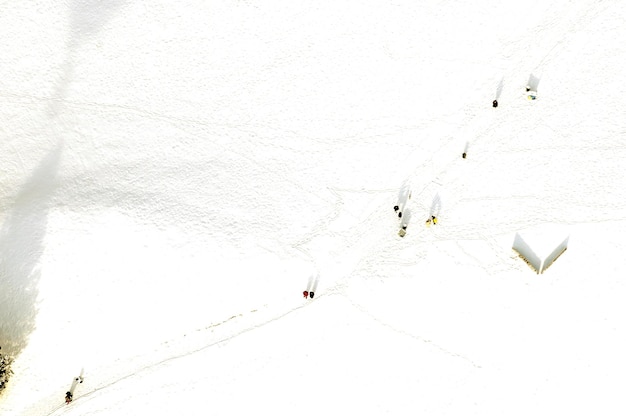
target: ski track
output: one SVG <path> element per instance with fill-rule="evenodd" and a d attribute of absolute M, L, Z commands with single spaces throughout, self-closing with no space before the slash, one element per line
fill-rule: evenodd
<path fill-rule="evenodd" d="M 338 187 L 325 188 L 335 199 L 330 199 L 309 185 L 298 181 L 276 169 L 269 168 L 245 153 L 215 140 L 212 144 L 267 173 L 332 207 L 307 233 L 290 242 L 289 246 L 310 261 L 325 282 L 324 270 L 309 246 L 318 237 L 329 237 L 343 243 L 347 254 L 363 253 L 349 271 L 325 281 L 330 284 L 316 295 L 315 300 L 329 296 L 340 296 L 376 323 L 417 341 L 431 346 L 443 354 L 460 359 L 475 369 L 482 369 L 481 365 L 470 358 L 446 349 L 433 340 L 412 334 L 383 321 L 346 294 L 343 290 L 357 269 L 366 268 L 369 254 L 375 252 L 395 252 L 398 247 L 415 244 L 417 253 L 423 245 L 441 242 L 454 242 L 459 251 L 480 265 L 480 260 L 460 245 L 464 241 L 482 241 L 496 253 L 503 267 L 510 268 L 512 256 L 501 252 L 497 238 L 520 229 L 543 223 L 542 218 L 489 217 L 488 222 L 494 225 L 478 224 L 485 229 L 497 229 L 499 233 L 485 234 L 474 224 L 455 223 L 445 217 L 445 209 L 440 224 L 432 227 L 426 235 L 420 219 L 425 216 L 431 202 L 426 198 L 438 189 L 461 189 L 463 184 L 454 186 L 450 179 L 439 179 L 447 176 L 458 180 L 469 162 L 460 158 L 461 150 L 456 145 L 465 132 L 480 132 L 476 137 L 466 140 L 469 144 L 469 159 L 475 147 L 489 148 L 492 154 L 507 151 L 498 147 L 498 132 L 506 121 L 498 113 L 504 111 L 518 111 L 526 104 L 519 100 L 511 103 L 509 108 L 483 109 L 479 104 L 463 109 L 463 120 L 456 125 L 454 134 L 446 135 L 425 163 L 411 163 L 425 151 L 418 143 L 405 159 L 404 164 L 410 166 L 406 179 L 412 186 L 412 198 L 406 207 L 416 209 L 403 241 L 396 238 L 397 225 L 393 220 L 393 195 L 399 188 L 358 189 Z M 95 382 L 98 386 L 87 389 L 101 376 L 90 376 L 100 371 L 90 368 L 85 383 L 79 387 L 74 402 L 79 402 L 103 393 L 111 386 L 166 363 L 216 347 L 249 332 L 262 328 L 312 304 L 309 300 L 297 306 L 248 311 L 159 345 L 152 354 L 127 358 L 127 362 L 139 361 L 129 373 L 128 364 L 112 366 L 114 374 Z M 2 96 L 15 99 L 14 103 L 28 105 L 35 101 L 62 104 L 69 108 L 95 112 L 129 113 L 153 120 L 163 121 L 192 136 L 212 137 L 219 128 L 226 138 L 236 133 L 249 144 L 256 143 L 258 128 L 278 134 L 303 135 L 295 130 L 275 128 L 269 124 L 252 124 L 245 128 L 229 123 L 207 123 L 199 119 L 179 117 L 137 107 L 114 104 L 60 100 L 42 97 L 3 93 Z M 510 53 L 514 65 L 527 61 L 536 62 L 534 67 L 540 69 L 551 63 L 573 35 L 591 24 L 612 5 L 606 1 L 601 7 L 594 4 L 570 12 L 565 19 L 555 17 L 538 24 L 536 31 L 525 38 L 508 44 L 508 51 L 524 51 L 519 45 L 549 33 L 544 46 L 529 56 Z M 329 230 L 329 226 L 344 215 L 353 213 L 343 194 L 364 194 L 372 196 L 370 202 L 375 207 L 356 226 L 341 232 Z M 59 394 L 41 400 L 29 407 L 27 414 L 60 415 L 67 406 L 62 401 L 63 386 L 58 387 Z M 446 202 L 447 206 L 471 204 L 493 205 L 502 199 L 495 196 L 456 196 Z M 418 131 L 423 125 L 416 126 L 398 126 L 386 132 L 357 137 L 371 139 Z M 424 254 L 411 261 L 393 260 L 391 256 L 379 264 L 412 266 L 425 260 Z M 603 222 L 626 221 L 626 217 L 616 216 L 589 221 L 567 222 L 567 224 L 590 224 Z M 536 196 L 523 194 L 513 197 L 521 202 L 538 202 Z M 528 147 L 529 151 L 549 151 L 556 148 L 550 145 L 542 147 Z M 333 139 L 324 139 L 310 136 L 306 139 L 331 143 Z M 505 89 L 504 101 L 518 94 Z M 478 89 L 487 90 L 490 86 L 486 80 Z M 283 149 L 282 145 L 266 142 L 268 146 Z M 428 173 L 428 166 L 435 166 L 434 176 Z M 575 150 L 590 150 L 592 146 L 580 146 Z M 558 130 L 542 123 L 557 136 Z M 443 116 L 430 124 L 436 125 L 443 120 Z M 492 275 L 500 270 L 485 269 Z M 611 150 L 613 146 L 592 149 Z M 227 333 L 212 335 L 215 330 Z M 344 136 L 349 140 L 357 136 Z M 16 150 L 23 167 L 24 162 Z"/>
<path fill-rule="evenodd" d="M 96 369 L 88 369 L 94 376 L 88 375 L 84 384 L 75 396 L 73 403 L 86 400 L 125 380 L 136 377 L 149 370 L 176 360 L 187 357 L 213 347 L 217 347 L 247 333 L 261 328 L 266 325 L 273 323 L 295 312 L 312 305 L 312 300 L 274 315 L 269 312 L 264 313 L 273 316 L 261 318 L 261 322 L 256 322 L 234 332 L 209 342 L 202 341 L 208 334 L 209 330 L 226 325 L 237 319 L 245 317 L 260 311 L 252 310 L 245 314 L 235 315 L 219 323 L 210 325 L 202 329 L 198 329 L 193 333 L 186 334 L 181 337 L 162 343 L 155 351 L 146 358 L 146 354 L 125 359 L 126 363 L 122 368 L 135 367 L 132 371 L 124 371 L 122 375 L 110 377 L 107 381 L 99 381 L 97 387 L 89 388 L 86 393 L 82 393 L 100 377 L 94 375 L 107 371 L 100 371 Z M 63 401 L 59 395 L 51 396 L 28 408 L 26 414 L 36 414 L 53 415 L 68 406 L 64 403 L 56 405 L 52 403 Z M 331 288 L 326 291 L 316 295 L 316 299 L 334 295 L 335 291 Z M 168 354 L 159 350 L 162 348 L 168 350 L 175 348 L 180 348 L 184 351 Z M 196 343 L 201 343 L 200 347 L 184 347 Z M 143 362 L 142 364 L 129 364 L 138 361 Z M 166 355 L 166 358 L 159 358 L 160 355 Z M 165 344 L 176 344 L 174 347 Z M 59 387 L 59 393 L 64 389 Z"/>
<path fill-rule="evenodd" d="M 411 338 L 419 342 L 432 346 L 435 350 L 448 356 L 460 359 L 477 369 L 483 368 L 471 359 L 459 353 L 453 352 L 430 340 L 420 336 L 412 334 L 404 330 L 398 328 L 388 323 L 383 321 L 369 312 L 367 309 L 357 303 L 351 298 L 344 295 L 351 305 L 356 309 L 367 316 L 372 320 L 380 325 L 390 329 L 395 332 L 407 337 Z"/>

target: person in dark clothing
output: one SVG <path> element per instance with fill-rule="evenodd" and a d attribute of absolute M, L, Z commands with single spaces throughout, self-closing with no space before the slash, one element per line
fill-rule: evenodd
<path fill-rule="evenodd" d="M 69 391 L 67 392 L 66 393 L 65 400 L 66 404 L 68 404 L 72 401 L 73 397 L 73 394 Z"/>
<path fill-rule="evenodd" d="M 492 105 L 494 108 L 498 107 L 498 101 L 496 100 L 494 100 L 492 104 Z"/>
<path fill-rule="evenodd" d="M 314 292 L 311 291 L 309 294 L 309 295 L 312 300 L 314 296 Z"/>

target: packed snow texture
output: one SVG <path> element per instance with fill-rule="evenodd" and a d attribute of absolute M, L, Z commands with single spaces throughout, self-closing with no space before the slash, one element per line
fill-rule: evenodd
<path fill-rule="evenodd" d="M 0 14 L 0 170 L 0 347 L 15 356 L 14 375 L 0 398 L 0 415 L 100 415 L 243 414 L 250 411 L 280 415 L 360 414 L 497 415 L 564 414 L 624 414 L 625 334 L 626 133 L 624 63 L 626 59 L 626 5 L 618 1 L 453 1 L 281 2 L 217 1 L 35 0 L 5 3 Z M 568 249 L 543 275 L 536 275 L 512 249 L 515 234 L 533 228 L 548 233 L 556 226 L 569 236 Z M 393 207 L 406 190 L 407 235 L 398 238 L 399 222 Z M 83 368 L 85 377 L 68 406 L 62 398 Z M 301 296 L 309 281 L 319 282 L 314 301 Z M 529 102 L 524 88 L 532 82 L 538 98 Z M 430 215 L 437 215 L 438 225 L 424 226 Z"/>

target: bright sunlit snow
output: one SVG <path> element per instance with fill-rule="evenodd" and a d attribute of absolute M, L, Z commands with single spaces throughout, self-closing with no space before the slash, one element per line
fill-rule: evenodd
<path fill-rule="evenodd" d="M 3 2 L 0 18 L 0 352 L 14 356 L 13 375 L 0 395 L 0 414 L 5 415 L 322 415 L 623 415 L 626 338 L 624 236 L 626 232 L 626 79 L 626 4 L 614 0 L 494 1 L 227 1 L 36 0 Z M 565 241 L 567 250 L 539 275 L 512 249 L 517 235 L 541 262 Z M 68 406 L 63 397 L 82 370 L 84 377 Z M 405 238 L 397 235 L 402 224 L 392 207 L 404 203 Z M 314 288 L 315 298 L 306 300 L 301 292 Z M 526 86 L 538 94 L 529 101 Z"/>

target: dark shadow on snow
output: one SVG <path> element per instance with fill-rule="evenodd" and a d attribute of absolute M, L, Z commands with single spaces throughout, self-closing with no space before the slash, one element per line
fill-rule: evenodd
<path fill-rule="evenodd" d="M 82 45 L 89 42 L 93 42 L 98 34 L 121 8 L 128 3 L 126 0 L 71 0 L 69 10 L 70 10 L 69 19 L 69 37 L 67 43 L 67 52 L 57 79 L 55 87 L 51 97 L 50 113 L 52 117 L 58 116 L 63 102 L 67 96 L 67 92 L 74 78 L 75 64 L 75 54 L 77 49 Z"/>
<path fill-rule="evenodd" d="M 439 217 L 439 216 L 441 209 L 441 200 L 439 194 L 435 194 L 435 195 L 431 204 L 430 212 L 430 216 L 432 216 Z"/>
<path fill-rule="evenodd" d="M 399 192 L 396 206 L 398 207 L 397 213 L 400 218 L 404 215 L 404 210 L 406 205 L 408 201 L 411 197 L 411 191 L 408 183 L 404 183 Z"/>
<path fill-rule="evenodd" d="M 313 286 L 313 282 L 314 282 L 315 275 L 311 274 L 308 279 L 307 285 L 306 286 L 306 290 L 309 291 L 310 291 Z"/>
<path fill-rule="evenodd" d="M 311 287 L 310 291 L 315 292 L 317 292 L 317 289 L 320 277 L 319 273 L 317 273 L 314 278 Z"/>
<path fill-rule="evenodd" d="M 407 207 L 403 213 L 403 214 L 401 222 L 401 227 L 405 229 L 407 228 L 410 223 L 412 215 L 411 210 L 408 208 Z"/>
<path fill-rule="evenodd" d="M 3 350 L 12 356 L 16 356 L 24 349 L 35 326 L 37 311 L 38 284 L 40 277 L 39 264 L 43 253 L 49 212 L 56 187 L 56 178 L 62 149 L 59 145 L 41 161 L 15 197 L 10 210 L 2 215 L 4 219 L 0 232 L 0 344 Z"/>
<path fill-rule="evenodd" d="M 500 97 L 503 89 L 504 80 L 504 76 L 500 81 L 498 85 L 496 90 L 496 94 L 495 98 L 497 101 Z"/>
<path fill-rule="evenodd" d="M 79 39 L 89 39 L 102 30 L 116 13 L 124 6 L 130 2 L 127 0 L 109 0 L 105 1 L 99 0 L 72 0 L 70 4 L 70 20 L 72 36 L 72 41 Z"/>
<path fill-rule="evenodd" d="M 538 87 L 540 80 L 541 79 L 533 74 L 530 74 L 527 84 L 527 87 L 532 91 L 538 91 Z"/>
<path fill-rule="evenodd" d="M 80 375 L 73 378 L 71 385 L 68 391 L 73 395 L 74 395 L 76 387 L 83 382 L 84 372 L 84 367 L 81 371 Z"/>

